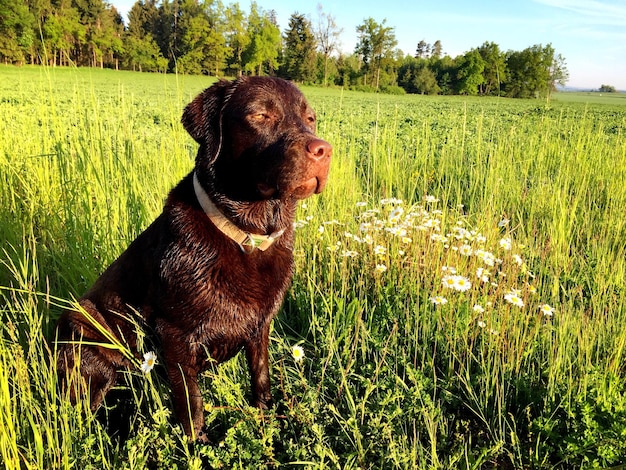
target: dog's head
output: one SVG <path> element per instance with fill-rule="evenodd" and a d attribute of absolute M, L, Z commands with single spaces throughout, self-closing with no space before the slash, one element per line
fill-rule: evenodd
<path fill-rule="evenodd" d="M 331 145 L 315 136 L 316 120 L 315 114 L 300 91 L 291 83 L 282 79 L 265 77 L 243 77 L 233 81 L 219 81 L 199 95 L 185 109 L 182 119 L 183 126 L 200 145 L 196 162 L 196 169 L 204 183 L 214 191 L 232 200 L 251 201 L 270 199 L 302 199 L 322 191 L 326 183 L 332 150 Z"/>

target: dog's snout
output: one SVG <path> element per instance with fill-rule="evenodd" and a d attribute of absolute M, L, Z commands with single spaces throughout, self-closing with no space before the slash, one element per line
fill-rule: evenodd
<path fill-rule="evenodd" d="M 327 142 L 323 140 L 319 139 L 315 139 L 310 141 L 307 145 L 307 150 L 310 157 L 316 160 L 321 160 L 321 159 L 330 157 L 332 150 L 332 146 Z"/>

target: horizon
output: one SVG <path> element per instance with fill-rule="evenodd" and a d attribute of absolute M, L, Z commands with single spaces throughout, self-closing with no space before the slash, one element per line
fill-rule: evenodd
<path fill-rule="evenodd" d="M 483 0 L 480 4 L 459 0 L 450 0 L 444 4 L 428 4 L 414 1 L 409 7 L 398 0 L 390 0 L 382 4 L 368 0 L 362 1 L 346 0 L 340 4 L 322 5 L 323 12 L 332 16 L 338 27 L 342 28 L 340 52 L 347 54 L 353 53 L 357 42 L 356 27 L 370 16 L 379 23 L 386 19 L 386 25 L 394 28 L 398 48 L 406 55 L 414 55 L 418 41 L 423 40 L 430 44 L 438 40 L 442 43 L 443 53 L 455 57 L 488 42 L 495 42 L 503 51 L 514 50 L 519 51 L 537 44 L 552 44 L 557 54 L 561 54 L 565 59 L 570 78 L 565 87 L 586 90 L 597 90 L 602 85 L 609 85 L 626 92 L 626 5 L 616 0 L 520 0 L 512 2 L 500 2 L 496 0 Z M 307 15 L 315 26 L 318 16 L 317 5 L 303 0 L 257 0 L 257 5 L 265 11 L 275 10 L 280 31 L 284 32 L 291 15 L 296 12 Z M 122 15 L 127 25 L 127 14 L 136 0 L 108 0 Z M 240 3 L 242 10 L 249 12 L 249 4 Z M 353 11 L 361 11 L 357 16 Z"/>

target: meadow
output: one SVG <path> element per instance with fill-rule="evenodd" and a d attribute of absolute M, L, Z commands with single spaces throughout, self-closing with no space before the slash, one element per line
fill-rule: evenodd
<path fill-rule="evenodd" d="M 324 193 L 301 203 L 297 222 L 296 269 L 293 285 L 272 330 L 270 351 L 274 408 L 264 412 L 248 406 L 248 374 L 243 354 L 202 376 L 211 446 L 191 446 L 171 415 L 167 385 L 155 372 L 128 371 L 124 387 L 131 387 L 135 403 L 129 439 L 118 440 L 81 404 L 73 408 L 59 392 L 53 357 L 53 322 L 159 213 L 168 190 L 192 168 L 197 146 L 178 122 L 184 105 L 212 82 L 211 78 L 67 68 L 0 67 L 0 81 L 0 464 L 12 469 L 275 468 L 449 469 L 454 468 L 618 468 L 626 463 L 626 108 L 618 99 L 601 102 L 556 97 L 552 102 L 468 97 L 387 96 L 333 89 L 301 88 L 318 113 L 318 134 L 334 146 L 330 180 Z"/>

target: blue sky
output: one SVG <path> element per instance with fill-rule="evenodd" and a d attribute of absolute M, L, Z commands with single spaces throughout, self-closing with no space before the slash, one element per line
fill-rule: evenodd
<path fill-rule="evenodd" d="M 257 4 L 264 10 L 275 10 L 281 31 L 287 26 L 290 15 L 295 12 L 306 14 L 315 23 L 317 19 L 317 4 L 321 3 L 323 11 L 333 16 L 343 31 L 341 38 L 341 49 L 348 53 L 352 52 L 356 43 L 356 27 L 370 16 L 380 23 L 386 18 L 386 24 L 394 28 L 399 49 L 413 55 L 418 42 L 423 39 L 430 44 L 440 39 L 444 52 L 454 57 L 488 41 L 496 42 L 502 50 L 521 50 L 532 45 L 552 43 L 556 51 L 565 57 L 570 76 L 568 87 L 597 88 L 604 83 L 626 91 L 626 0 L 363 0 L 345 0 L 333 2 L 297 0 L 257 0 Z M 109 0 L 124 15 L 135 0 Z M 241 0 L 242 9 L 249 10 L 249 1 Z M 226 4 L 235 2 L 223 0 Z"/>

